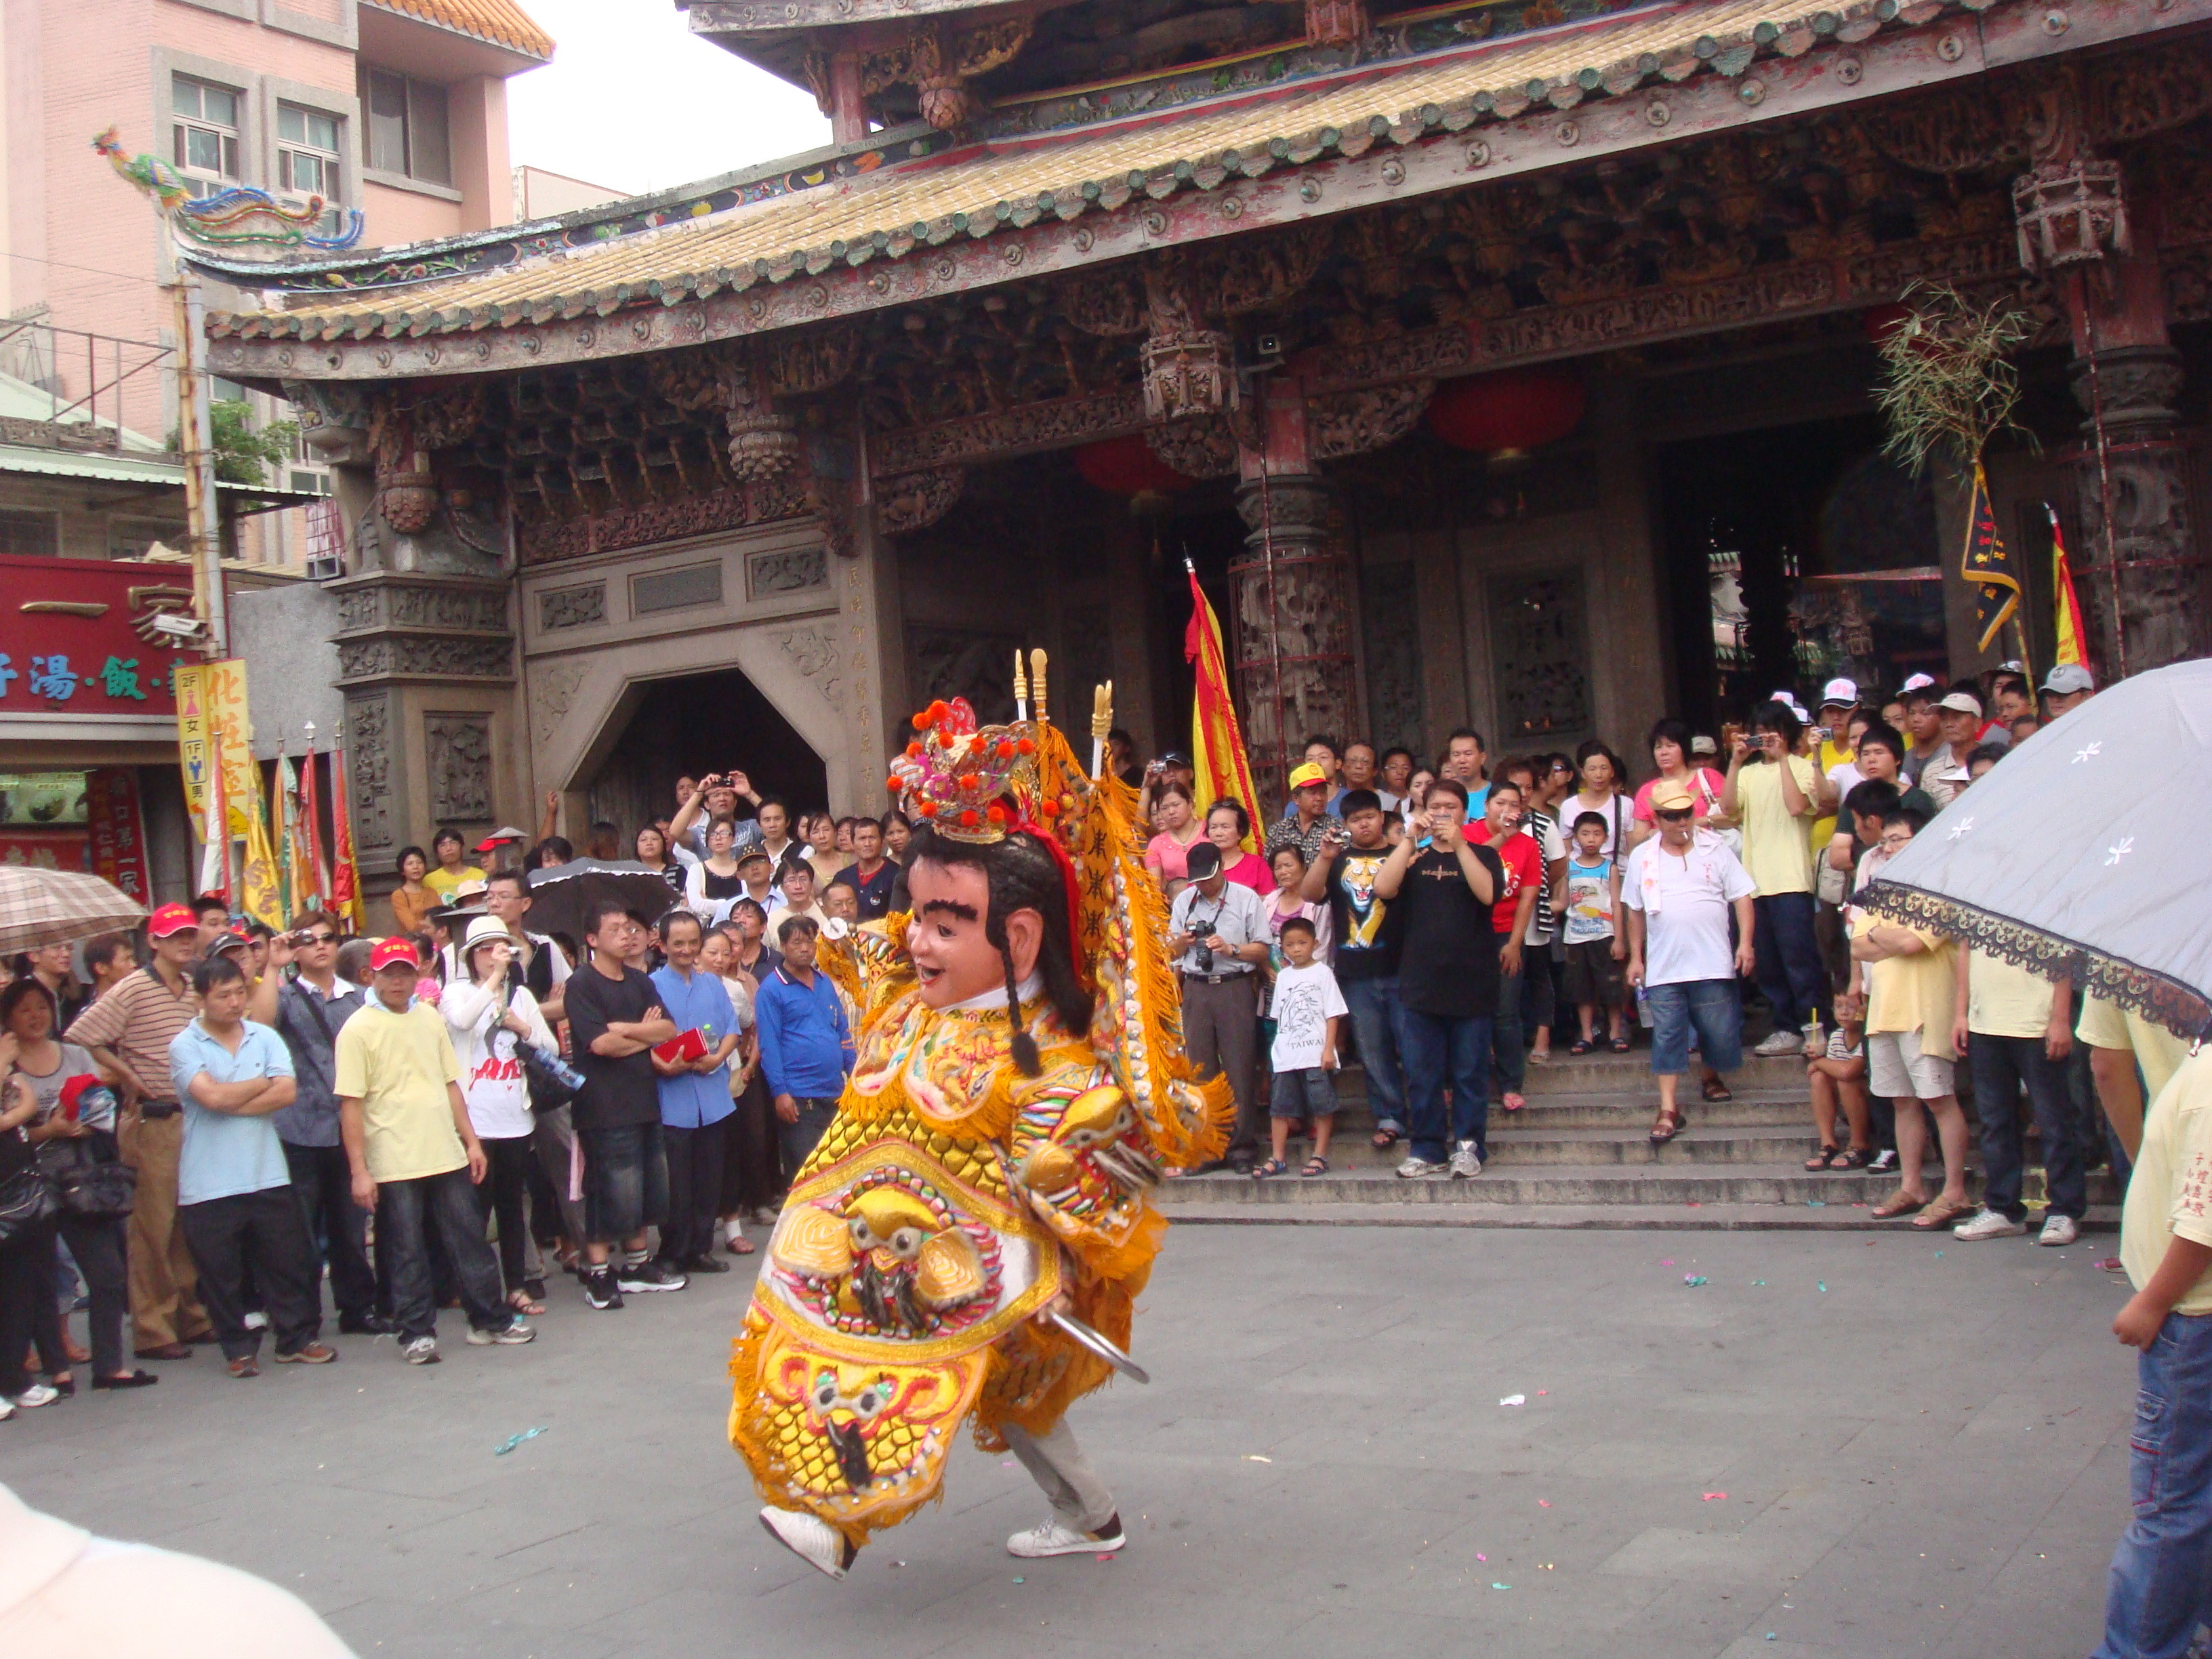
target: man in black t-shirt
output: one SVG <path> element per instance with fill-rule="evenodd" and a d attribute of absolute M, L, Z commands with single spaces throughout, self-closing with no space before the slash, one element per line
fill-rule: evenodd
<path fill-rule="evenodd" d="M 900 867 L 884 856 L 882 825 L 865 817 L 855 822 L 852 836 L 855 862 L 834 874 L 829 885 L 848 885 L 856 890 L 860 921 L 878 921 L 889 913 L 893 892 L 902 872 Z"/>
<path fill-rule="evenodd" d="M 668 1182 L 660 1141 L 660 1110 L 656 1079 L 647 1050 L 678 1036 L 648 975 L 626 965 L 643 947 L 646 930 L 618 902 L 599 903 L 587 931 L 590 962 L 566 981 L 566 1005 L 575 1065 L 585 1079 L 570 1107 L 584 1159 L 585 1263 L 580 1275 L 587 1301 L 595 1310 L 620 1308 L 623 1293 L 682 1290 L 687 1279 L 652 1261 L 647 1248 L 647 1229 L 665 1218 Z M 620 1262 L 610 1266 L 611 1245 L 622 1246 Z"/>
<path fill-rule="evenodd" d="M 1503 867 L 1495 851 L 1465 839 L 1466 789 L 1454 780 L 1440 778 L 1431 784 L 1424 806 L 1426 837 L 1408 834 L 1375 875 L 1374 890 L 1400 923 L 1399 994 L 1402 1013 L 1402 1051 L 1411 1130 L 1410 1155 L 1396 1172 L 1405 1179 L 1471 1177 L 1480 1174 L 1486 1128 L 1492 1028 L 1498 1001 L 1498 939 L 1492 920 L 1493 901 L 1505 890 Z M 1449 1162 L 1443 1089 L 1451 1089 Z"/>
<path fill-rule="evenodd" d="M 1310 903 L 1326 900 L 1331 907 L 1334 957 L 1331 964 L 1349 1012 L 1370 1101 L 1376 1120 L 1374 1146 L 1384 1150 L 1403 1136 L 1406 1121 L 1405 1093 L 1401 1079 L 1402 1020 L 1399 987 L 1401 918 L 1375 891 L 1374 880 L 1390 856 L 1387 816 L 1377 792 L 1363 788 L 1347 792 L 1341 801 L 1345 831 L 1328 833 L 1301 884 L 1300 896 Z"/>

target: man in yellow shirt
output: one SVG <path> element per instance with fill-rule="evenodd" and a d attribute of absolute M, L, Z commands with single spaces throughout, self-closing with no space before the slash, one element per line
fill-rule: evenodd
<path fill-rule="evenodd" d="M 1742 830 L 1742 863 L 1758 888 L 1754 899 L 1756 978 L 1772 1010 L 1773 1030 L 1754 1050 L 1758 1054 L 1819 1054 L 1825 1046 L 1820 1012 L 1832 994 L 1816 939 L 1810 831 L 1813 820 L 1834 805 L 1825 780 L 1808 758 L 1796 753 L 1803 727 L 1788 705 L 1775 701 L 1760 708 L 1753 717 L 1756 740 L 1736 737 L 1723 792 L 1722 813 Z"/>
<path fill-rule="evenodd" d="M 1870 965 L 1865 1026 L 1869 1090 L 1894 1105 L 1900 1189 L 1869 1213 L 1882 1220 L 1918 1211 L 1913 1226 L 1929 1231 L 1952 1223 L 1972 1208 L 1965 1185 L 1968 1126 L 1955 1095 L 1954 1033 L 1957 1000 L 1954 942 L 1947 937 L 1889 922 L 1862 912 L 1853 930 L 1852 957 Z M 1926 1114 L 1934 1117 L 1946 1176 L 1942 1194 L 1931 1201 L 1924 1188 L 1923 1165 L 1928 1138 Z M 1900 809 L 1885 816 L 1881 847 L 1893 860 L 1909 844 L 1916 830 L 1911 817 Z"/>
<path fill-rule="evenodd" d="M 2024 1087 L 2039 1130 L 2050 1202 L 2037 1243 L 2051 1247 L 2075 1243 L 2087 1206 L 2086 1175 L 2075 1132 L 2064 1066 L 2072 1048 L 2070 981 L 2063 976 L 2055 983 L 1982 951 L 1961 951 L 1954 1046 L 1969 1057 L 1985 1179 L 1983 1208 L 1953 1231 L 1970 1241 L 2024 1234 L 2027 1211 L 2021 1199 L 2024 1158 L 2018 1098 Z"/>
<path fill-rule="evenodd" d="M 2118 1341 L 2140 1350 L 2136 1419 L 2130 1441 L 2133 1516 L 2114 1556 L 2108 1584 L 2105 1634 L 2094 1659 L 2183 1654 L 2204 1615 L 2207 1553 L 2212 1553 L 2212 1052 L 2186 1057 L 2152 1102 L 2122 1211 L 2121 1261 L 2136 1291 L 2112 1325 Z"/>
<path fill-rule="evenodd" d="M 2143 1137 L 2143 1103 L 2160 1094 L 2190 1051 L 2190 1042 L 2109 1000 L 2092 995 L 2084 997 L 2075 1034 L 2089 1050 L 2089 1066 L 2098 1099 L 2127 1156 L 2133 1160 Z"/>
<path fill-rule="evenodd" d="M 409 1364 L 437 1364 L 434 1300 L 426 1231 L 434 1225 L 451 1259 L 474 1346 L 527 1344 L 535 1333 L 502 1298 L 501 1276 L 474 1189 L 489 1168 L 459 1087 L 460 1070 L 443 1017 L 432 1006 L 413 1000 L 418 971 L 411 939 L 395 938 L 381 941 L 370 957 L 372 995 L 341 1027 L 334 1048 L 333 1081 L 355 1202 L 377 1215 L 377 1249 L 392 1284 L 393 1320 Z"/>
<path fill-rule="evenodd" d="M 463 836 L 448 825 L 439 828 L 432 842 L 434 866 L 423 876 L 423 882 L 444 903 L 453 903 L 454 890 L 465 882 L 482 883 L 485 880 L 485 871 L 467 862 Z"/>

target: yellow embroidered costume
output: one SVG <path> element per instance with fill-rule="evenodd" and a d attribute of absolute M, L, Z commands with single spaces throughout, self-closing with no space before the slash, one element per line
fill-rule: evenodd
<path fill-rule="evenodd" d="M 963 1422 L 986 1449 L 1004 1450 L 1006 1426 L 1048 1435 L 1069 1404 L 1107 1379 L 1109 1365 L 1036 1315 L 1064 1291 L 1077 1318 L 1126 1347 L 1133 1309 L 1167 1228 L 1146 1194 L 1162 1169 L 1218 1155 L 1230 1104 L 1225 1083 L 1192 1081 L 1167 950 L 1164 903 L 1142 865 L 1133 793 L 1107 772 L 1089 778 L 1065 738 L 1044 720 L 1042 653 L 1038 653 L 1038 720 L 980 730 L 964 701 L 926 710 L 891 781 L 918 823 L 958 842 L 992 842 L 1027 834 L 1051 844 L 1066 911 L 1048 930 L 1096 998 L 1088 1030 L 1072 1030 L 1051 997 L 1021 988 L 1019 1042 L 1006 1004 L 932 1008 L 907 954 L 906 915 L 822 942 L 820 963 L 858 1006 L 857 1058 L 834 1121 L 794 1180 L 733 1351 L 730 1436 L 772 1510 L 817 1516 L 853 1549 L 939 1494 L 945 1461 Z"/>

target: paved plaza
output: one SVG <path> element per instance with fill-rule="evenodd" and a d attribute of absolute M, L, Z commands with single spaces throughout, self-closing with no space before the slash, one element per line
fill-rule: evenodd
<path fill-rule="evenodd" d="M 531 1348 L 468 1349 L 458 1314 L 445 1315 L 443 1365 L 409 1369 L 388 1341 L 343 1339 L 343 1363 L 232 1382 L 206 1350 L 147 1395 L 82 1398 L 0 1425 L 0 1474 L 30 1502 L 94 1528 L 234 1562 L 295 1589 L 362 1653 L 584 1659 L 611 1655 L 1325 1655 L 1945 1656 L 2080 1659 L 2095 1643 L 2108 1557 L 2124 1515 L 2134 1364 L 2106 1331 L 2125 1291 L 2101 1237 L 2065 1251 L 1913 1235 L 1523 1231 L 1310 1225 L 1178 1227 L 1142 1305 L 1135 1346 L 1156 1382 L 1114 1386 L 1073 1419 L 1121 1496 L 1130 1544 L 1117 1558 L 1014 1562 L 1001 1540 L 1045 1511 L 1018 1467 L 964 1448 L 952 1459 L 945 1502 L 874 1543 L 841 1585 L 797 1563 L 762 1533 L 750 1484 L 723 1437 L 726 1351 L 750 1281 L 742 1271 L 599 1316 L 564 1281 Z"/>

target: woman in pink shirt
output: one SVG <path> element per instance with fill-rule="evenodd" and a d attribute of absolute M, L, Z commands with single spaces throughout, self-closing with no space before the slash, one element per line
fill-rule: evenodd
<path fill-rule="evenodd" d="M 1250 832 L 1250 817 L 1241 803 L 1227 798 L 1216 801 L 1206 816 L 1206 836 L 1221 852 L 1224 874 L 1228 881 L 1246 886 L 1264 897 L 1275 891 L 1276 884 L 1266 860 L 1257 854 L 1245 851 L 1243 844 Z"/>
<path fill-rule="evenodd" d="M 1172 900 L 1188 879 L 1187 860 L 1189 848 L 1205 837 L 1205 826 L 1195 818 L 1190 791 L 1182 783 L 1171 780 L 1160 783 L 1155 790 L 1154 822 L 1158 831 L 1146 846 L 1144 861 Z"/>
<path fill-rule="evenodd" d="M 1638 787 L 1633 803 L 1634 828 L 1629 840 L 1632 848 L 1656 834 L 1656 822 L 1650 803 L 1656 787 L 1663 781 L 1679 782 L 1690 792 L 1695 808 L 1694 828 L 1713 829 L 1724 782 L 1722 775 L 1709 768 L 1692 768 L 1688 758 L 1691 735 L 1683 721 L 1662 718 L 1652 726 L 1649 744 L 1658 775 Z"/>

